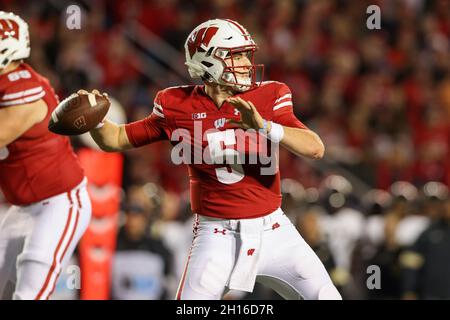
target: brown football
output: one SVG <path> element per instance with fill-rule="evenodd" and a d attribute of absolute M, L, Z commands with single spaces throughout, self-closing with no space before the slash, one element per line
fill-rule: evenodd
<path fill-rule="evenodd" d="M 48 128 L 51 132 L 62 135 L 79 135 L 89 131 L 96 127 L 105 117 L 110 107 L 110 102 L 106 96 L 101 96 L 91 93 L 87 94 L 73 94 L 62 101 L 60 103 L 52 113 L 51 117 L 48 124 Z"/>

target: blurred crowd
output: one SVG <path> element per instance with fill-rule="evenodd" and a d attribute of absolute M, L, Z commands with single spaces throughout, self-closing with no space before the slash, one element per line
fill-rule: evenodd
<path fill-rule="evenodd" d="M 77 1 L 82 9 L 81 30 L 68 30 L 65 21 L 65 9 L 72 2 L 0 0 L 1 9 L 19 14 L 30 24 L 32 55 L 28 62 L 51 81 L 61 98 L 81 88 L 105 90 L 122 104 L 129 122 L 141 118 L 151 113 L 154 94 L 164 87 L 184 84 L 174 74 L 174 69 L 183 63 L 185 38 L 196 25 L 210 18 L 230 18 L 239 21 L 253 34 L 259 47 L 256 59 L 265 65 L 265 79 L 286 82 L 292 90 L 296 116 L 322 137 L 326 147 L 326 158 L 315 166 L 280 149 L 280 165 L 283 182 L 284 209 L 323 261 L 346 299 L 450 298 L 450 205 L 448 194 L 450 180 L 450 0 L 347 1 L 343 0 L 152 0 L 109 0 Z M 172 298 L 180 279 L 192 236 L 192 214 L 189 208 L 187 168 L 171 164 L 169 143 L 157 144 L 126 153 L 124 173 L 123 222 L 119 235 L 112 298 Z M 158 45 L 151 41 L 143 44 L 129 37 L 128 33 L 137 22 L 147 32 L 179 52 L 172 65 L 159 61 L 157 82 L 148 66 Z M 139 252 L 134 263 L 155 271 L 147 273 L 137 269 L 135 281 L 121 278 L 120 270 L 130 271 L 128 251 Z M 368 30 L 366 7 L 376 3 L 381 9 L 381 30 Z M 230 293 L 228 299 L 276 298 L 273 292 L 257 286 L 253 295 Z M 379 266 L 381 276 L 380 287 L 369 291 L 367 266 Z M 80 147 L 84 144 L 75 139 L 74 144 Z"/>

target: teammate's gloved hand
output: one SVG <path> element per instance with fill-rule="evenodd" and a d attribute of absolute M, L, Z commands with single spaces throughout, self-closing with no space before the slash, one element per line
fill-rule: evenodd
<path fill-rule="evenodd" d="M 259 113 L 256 108 L 251 101 L 246 101 L 239 97 L 230 97 L 225 100 L 233 105 L 240 113 L 240 122 L 232 119 L 227 120 L 228 123 L 244 129 L 249 129 L 251 128 L 257 130 L 263 129 L 267 132 L 270 132 L 271 128 L 271 122 L 265 121 Z"/>

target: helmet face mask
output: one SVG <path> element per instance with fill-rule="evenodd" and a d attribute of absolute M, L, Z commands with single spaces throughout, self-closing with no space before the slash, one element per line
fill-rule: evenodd
<path fill-rule="evenodd" d="M 0 70 L 5 68 L 13 61 L 24 59 L 29 57 L 30 53 L 30 48 L 28 24 L 18 16 L 12 13 L 0 11 Z"/>
<path fill-rule="evenodd" d="M 254 64 L 254 54 L 257 50 L 257 46 L 246 46 L 242 47 L 238 47 L 230 49 L 224 48 L 217 48 L 214 56 L 224 62 L 224 68 L 221 79 L 226 85 L 230 86 L 239 91 L 245 91 L 254 88 L 257 84 L 257 75 L 259 70 L 260 79 L 262 79 L 264 71 L 264 66 L 261 64 Z M 235 65 L 236 56 L 243 53 L 246 53 L 246 57 L 250 64 L 246 65 Z"/>
<path fill-rule="evenodd" d="M 236 22 L 231 20 L 215 19 L 203 23 L 193 30 L 187 39 L 185 44 L 186 62 L 190 76 L 193 78 L 200 78 L 207 83 L 231 87 L 233 89 L 237 91 L 246 91 L 258 85 L 256 75 L 260 73 L 260 78 L 262 81 L 264 66 L 254 64 L 254 54 L 257 49 L 256 44 L 246 30 Z M 237 63 L 237 59 L 238 55 L 242 55 L 243 52 L 247 53 L 248 64 Z"/>

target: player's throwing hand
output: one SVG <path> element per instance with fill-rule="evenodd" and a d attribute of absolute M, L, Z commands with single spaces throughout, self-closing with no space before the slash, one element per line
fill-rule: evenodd
<path fill-rule="evenodd" d="M 240 111 L 240 119 L 239 121 L 231 119 L 228 120 L 228 123 L 244 129 L 256 129 L 254 130 L 264 129 L 269 133 L 271 124 L 269 121 L 265 127 L 265 121 L 257 110 L 253 103 L 250 101 L 243 100 L 241 97 L 230 97 L 226 100 Z"/>

